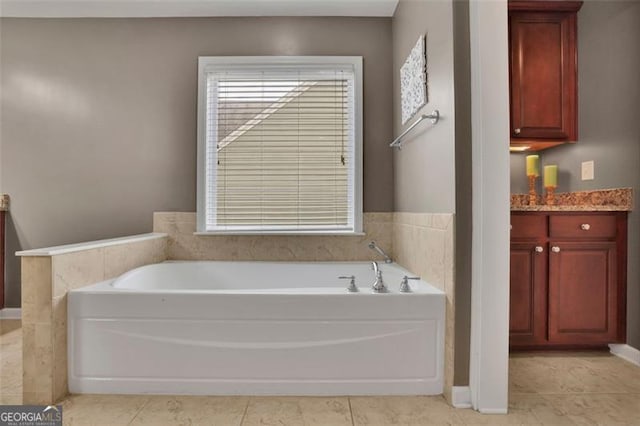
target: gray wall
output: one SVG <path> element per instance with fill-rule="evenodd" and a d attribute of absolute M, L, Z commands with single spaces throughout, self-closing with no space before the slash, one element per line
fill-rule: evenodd
<path fill-rule="evenodd" d="M 427 120 L 406 137 L 402 150 L 394 152 L 395 200 L 395 211 L 408 212 L 450 213 L 455 212 L 454 85 L 453 31 L 452 2 L 448 1 L 401 0 L 393 18 L 393 91 L 394 103 L 393 114 L 394 134 L 398 135 L 414 122 L 415 117 L 403 126 L 401 122 L 400 93 L 400 69 L 420 35 L 426 34 L 427 44 L 428 102 L 415 116 L 430 112 L 434 109 L 439 109 L 442 117 L 440 122 L 433 127 Z"/>
<path fill-rule="evenodd" d="M 12 196 L 7 252 L 151 231 L 153 211 L 195 211 L 197 59 L 198 55 L 363 55 L 364 63 L 364 210 L 372 212 L 393 210 L 393 163 L 387 144 L 392 136 L 391 18 L 184 18 L 156 19 L 2 19 L 0 26 L 2 114 L 0 171 L 3 191 Z M 13 255 L 8 256 L 6 294 L 8 306 L 20 306 L 19 262 Z"/>
<path fill-rule="evenodd" d="M 578 15 L 579 69 L 579 141 L 574 145 L 566 145 L 541 152 L 541 163 L 546 164 L 558 164 L 560 170 L 559 179 L 559 191 L 569 191 L 625 187 L 633 187 L 636 201 L 640 194 L 640 2 L 634 1 L 586 1 Z M 629 217 L 628 295 L 628 344 L 640 348 L 640 223 L 639 205 L 637 200 Z M 524 155 L 511 155 L 512 192 L 527 192 Z M 595 160 L 595 179 L 591 181 L 581 181 L 581 162 Z"/>
<path fill-rule="evenodd" d="M 469 381 L 471 316 L 472 248 L 472 153 L 471 114 L 471 81 L 469 7 L 469 0 L 454 0 L 453 6 L 454 40 L 455 123 L 455 246 L 455 366 L 454 385 L 467 385 Z"/>
<path fill-rule="evenodd" d="M 394 152 L 395 198 L 395 210 L 400 212 L 455 213 L 455 305 L 455 340 L 454 385 L 468 385 L 469 375 L 471 268 L 471 116 L 469 24 L 469 0 L 446 1 L 400 0 L 393 19 L 394 134 L 398 135 L 408 127 L 415 119 L 403 126 L 401 122 L 400 93 L 400 68 L 420 35 L 426 34 L 427 46 L 428 103 L 417 115 L 439 109 L 442 116 L 441 121 L 434 126 L 427 122 L 422 123 L 406 139 L 401 152 Z"/>

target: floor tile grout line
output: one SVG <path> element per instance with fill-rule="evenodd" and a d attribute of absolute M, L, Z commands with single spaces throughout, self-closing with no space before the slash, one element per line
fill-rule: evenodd
<path fill-rule="evenodd" d="M 148 395 L 145 401 L 140 408 L 129 422 L 128 425 L 131 425 L 137 417 L 148 404 L 151 401 L 152 397 Z"/>
<path fill-rule="evenodd" d="M 245 407 L 239 426 L 242 426 L 244 423 L 250 402 L 251 402 L 251 397 L 248 397 L 247 400 Z"/>
<path fill-rule="evenodd" d="M 351 397 L 347 397 L 349 408 L 350 413 L 351 421 L 352 426 L 355 426 L 355 424 L 353 412 L 351 401 Z"/>

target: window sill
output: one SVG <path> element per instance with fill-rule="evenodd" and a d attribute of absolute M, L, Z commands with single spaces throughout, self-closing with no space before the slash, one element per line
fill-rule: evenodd
<path fill-rule="evenodd" d="M 285 235 L 294 236 L 342 236 L 349 237 L 364 236 L 367 234 L 363 232 L 345 231 L 268 231 L 260 232 L 251 230 L 243 231 L 234 230 L 232 231 L 206 231 L 202 232 L 198 231 L 193 233 L 193 235 L 200 236 L 235 236 L 239 235 L 254 236 L 281 236 Z"/>

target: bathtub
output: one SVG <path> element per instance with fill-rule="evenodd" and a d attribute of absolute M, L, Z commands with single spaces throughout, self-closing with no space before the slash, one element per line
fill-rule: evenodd
<path fill-rule="evenodd" d="M 374 275 L 369 262 L 304 263 L 262 262 L 199 262 L 167 262 L 134 269 L 113 280 L 72 291 L 68 295 L 68 376 L 70 393 L 253 395 L 310 395 L 441 394 L 443 385 L 445 293 L 423 281 L 410 281 L 411 293 L 399 293 L 399 285 L 403 275 L 413 275 L 395 264 L 379 264 L 390 292 L 381 294 L 371 292 Z M 352 294 L 346 290 L 348 282 L 336 277 L 353 274 L 360 291 Z"/>

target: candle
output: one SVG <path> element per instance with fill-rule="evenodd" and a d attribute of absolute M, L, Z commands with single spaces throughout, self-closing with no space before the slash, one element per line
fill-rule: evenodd
<path fill-rule="evenodd" d="M 544 167 L 544 187 L 557 187 L 558 165 L 550 165 Z"/>
<path fill-rule="evenodd" d="M 534 176 L 538 177 L 540 175 L 539 168 L 539 156 L 537 155 L 530 155 L 526 156 L 526 170 L 527 176 Z"/>

